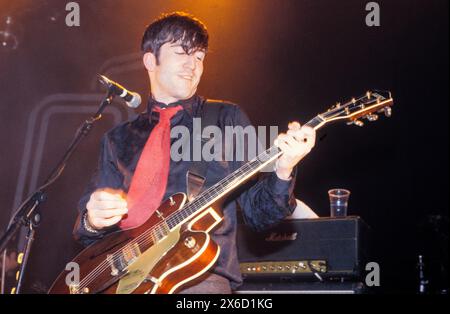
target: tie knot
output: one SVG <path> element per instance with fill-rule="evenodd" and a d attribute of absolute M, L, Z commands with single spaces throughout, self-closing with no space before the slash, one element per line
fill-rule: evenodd
<path fill-rule="evenodd" d="M 160 120 L 170 120 L 176 113 L 182 109 L 182 106 L 178 105 L 177 106 L 171 107 L 163 107 L 165 108 L 155 106 L 153 109 L 154 111 L 158 112 L 160 116 Z"/>

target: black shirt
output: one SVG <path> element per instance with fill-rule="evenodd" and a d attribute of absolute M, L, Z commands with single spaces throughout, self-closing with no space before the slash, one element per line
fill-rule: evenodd
<path fill-rule="evenodd" d="M 254 180 L 248 182 L 229 197 L 223 208 L 224 219 L 219 227 L 213 233 L 212 238 L 221 247 L 221 254 L 212 271 L 229 279 L 232 289 L 236 289 L 242 282 L 237 254 L 236 240 L 237 222 L 237 208 L 242 213 L 244 222 L 257 231 L 263 230 L 275 224 L 294 211 L 296 204 L 293 194 L 295 179 L 295 172 L 290 180 L 282 180 L 273 172 L 262 173 Z M 100 153 L 97 169 L 79 202 L 78 210 L 80 214 L 74 229 L 74 237 L 84 245 L 88 245 L 104 236 L 107 232 L 111 232 L 114 228 L 95 234 L 86 230 L 80 220 L 86 209 L 86 205 L 92 192 L 97 189 L 106 187 L 128 191 L 132 177 L 143 148 L 155 123 L 152 123 L 152 109 L 155 105 L 166 106 L 150 98 L 147 110 L 131 120 L 123 123 L 108 131 L 102 138 Z M 178 126 L 184 126 L 192 130 L 194 117 L 199 117 L 204 101 L 202 97 L 195 95 L 189 99 L 170 104 L 168 106 L 182 105 L 183 109 L 176 113 L 171 120 L 171 128 Z M 190 167 L 192 162 L 183 160 L 175 161 L 171 158 L 168 181 L 164 199 L 177 192 L 186 192 L 186 174 Z M 239 126 L 246 127 L 251 125 L 247 116 L 237 105 L 223 102 L 218 121 L 218 126 L 223 132 L 226 126 Z M 209 161 L 204 189 L 213 185 L 243 165 L 247 158 L 243 161 Z"/>

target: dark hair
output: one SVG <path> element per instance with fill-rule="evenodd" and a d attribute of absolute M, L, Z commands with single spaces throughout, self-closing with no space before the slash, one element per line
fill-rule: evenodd
<path fill-rule="evenodd" d="M 155 56 L 158 63 L 159 60 L 160 47 L 167 42 L 174 43 L 179 41 L 184 51 L 189 54 L 199 50 L 203 50 L 206 52 L 208 48 L 208 42 L 209 36 L 205 25 L 200 20 L 189 14 L 182 12 L 174 12 L 167 14 L 163 14 L 148 26 L 145 31 L 142 40 L 141 49 L 143 53 L 152 52 Z"/>

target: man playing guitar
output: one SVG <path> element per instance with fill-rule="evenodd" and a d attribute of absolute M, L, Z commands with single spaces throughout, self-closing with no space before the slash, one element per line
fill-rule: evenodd
<path fill-rule="evenodd" d="M 151 96 L 146 110 L 131 121 L 124 122 L 106 133 L 102 140 L 101 151 L 97 170 L 79 203 L 80 214 L 74 229 L 75 238 L 85 245 L 94 243 L 114 231 L 131 228 L 141 224 L 149 217 L 144 208 L 157 207 L 165 199 L 177 192 L 183 192 L 187 190 L 186 174 L 192 165 L 192 161 L 175 161 L 167 155 L 163 140 L 167 138 L 167 131 L 176 126 L 184 126 L 192 130 L 193 118 L 201 115 L 202 108 L 209 105 L 196 92 L 203 72 L 204 62 L 208 48 L 208 33 L 203 23 L 188 14 L 176 12 L 163 15 L 147 27 L 142 40 L 143 63 L 149 75 Z M 229 293 L 242 283 L 236 249 L 237 207 L 241 209 L 245 222 L 256 230 L 261 230 L 274 224 L 292 213 L 297 205 L 293 193 L 295 181 L 295 166 L 308 154 L 315 144 L 315 130 L 309 127 L 301 127 L 298 122 L 291 122 L 286 133 L 277 135 L 276 144 L 282 152 L 276 163 L 275 171 L 261 174 L 258 179 L 229 197 L 222 208 L 223 218 L 221 224 L 211 232 L 212 239 L 220 248 L 220 254 L 215 264 L 198 280 L 182 287 L 176 292 L 185 293 Z M 247 116 L 236 104 L 222 102 L 216 125 L 223 130 L 225 126 L 239 126 L 246 127 L 251 125 Z M 212 186 L 243 165 L 247 160 L 215 161 L 209 161 L 205 186 Z"/>

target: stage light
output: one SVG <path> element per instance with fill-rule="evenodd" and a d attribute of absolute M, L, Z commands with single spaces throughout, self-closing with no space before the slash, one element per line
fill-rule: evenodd
<path fill-rule="evenodd" d="M 19 44 L 19 40 L 17 36 L 14 32 L 13 25 L 14 25 L 13 18 L 10 16 L 4 16 L 0 21 L 0 50 L 16 50 Z"/>

